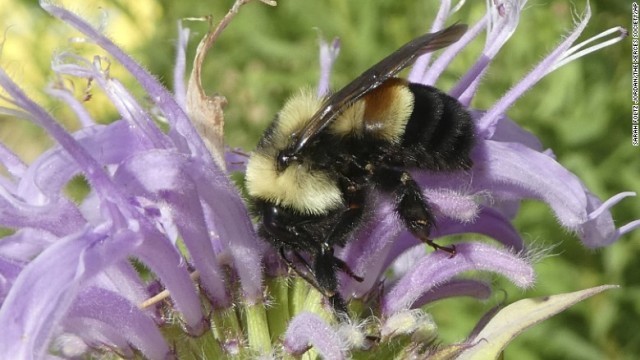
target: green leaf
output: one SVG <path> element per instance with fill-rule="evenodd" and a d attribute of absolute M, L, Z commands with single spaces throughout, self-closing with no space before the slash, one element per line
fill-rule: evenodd
<path fill-rule="evenodd" d="M 581 301 L 605 290 L 617 287 L 616 285 L 605 285 L 584 290 L 570 293 L 520 300 L 506 307 L 497 313 L 476 336 L 468 341 L 472 346 L 459 354 L 457 360 L 472 359 L 497 359 L 508 343 L 526 329 L 560 312 Z"/>

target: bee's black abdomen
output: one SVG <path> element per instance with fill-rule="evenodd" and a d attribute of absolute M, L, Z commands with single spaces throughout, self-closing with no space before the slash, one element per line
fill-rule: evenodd
<path fill-rule="evenodd" d="M 409 87 L 415 98 L 414 109 L 407 123 L 403 137 L 399 157 L 394 158 L 404 166 L 422 168 L 433 170 L 457 170 L 470 168 L 472 164 L 469 155 L 474 143 L 474 127 L 471 116 L 465 108 L 454 98 L 433 87 L 410 83 Z"/>

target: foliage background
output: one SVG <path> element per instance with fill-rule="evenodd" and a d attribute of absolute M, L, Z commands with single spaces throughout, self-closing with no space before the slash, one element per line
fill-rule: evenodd
<path fill-rule="evenodd" d="M 318 71 L 318 31 L 328 38 L 340 36 L 343 47 L 332 79 L 334 86 L 340 86 L 409 39 L 427 31 L 439 3 L 434 0 L 396 1 L 386 0 L 316 1 L 308 0 L 281 0 L 275 9 L 256 2 L 244 7 L 208 56 L 204 77 L 207 91 L 223 93 L 230 101 L 226 111 L 226 132 L 229 145 L 252 149 L 261 133 L 287 96 L 302 86 L 316 86 Z M 640 354 L 640 253 L 640 231 L 630 234 L 610 248 L 594 251 L 585 249 L 574 236 L 559 227 L 548 207 L 533 201 L 524 204 L 516 225 L 528 243 L 541 247 L 558 244 L 536 267 L 539 277 L 536 287 L 524 293 L 496 279 L 498 286 L 504 288 L 509 302 L 525 297 L 572 291 L 602 284 L 620 284 L 622 288 L 597 296 L 523 333 L 505 352 L 506 358 L 529 359 L 631 359 Z M 631 147 L 631 39 L 583 58 L 550 75 L 516 103 L 508 115 L 540 138 L 545 146 L 552 148 L 561 163 L 579 176 L 595 194 L 605 199 L 621 191 L 640 191 L 640 148 Z M 62 3 L 105 27 L 108 34 L 171 88 L 177 19 L 212 15 L 215 23 L 231 5 L 232 0 L 203 1 L 139 0 L 84 1 L 76 0 Z M 78 127 L 67 109 L 47 98 L 41 90 L 51 80 L 50 59 L 54 52 L 73 47 L 67 40 L 78 35 L 43 12 L 34 1 L 0 0 L 0 28 L 6 31 L 0 64 L 72 131 Z M 496 59 L 472 106 L 486 109 L 552 49 L 572 26 L 573 11 L 583 12 L 585 1 L 535 0 L 528 3 L 516 33 Z M 500 291 L 486 304 L 466 299 L 436 303 L 431 307 L 444 341 L 457 341 L 468 333 L 482 313 L 506 297 Z M 0 117 L 0 139 L 30 162 L 52 143 L 37 127 L 16 120 Z M 617 25 L 631 27 L 631 4 L 626 0 L 595 0 L 591 2 L 593 17 L 582 39 Z M 437 86 L 447 90 L 474 60 L 483 43 L 479 42 L 455 61 Z M 98 91 L 92 91 L 93 96 L 87 104 L 95 118 L 104 123 L 114 120 L 117 115 Z M 630 197 L 614 208 L 614 217 L 619 225 L 640 217 L 640 200 Z M 453 19 L 469 24 L 483 15 L 483 1 L 470 1 Z M 185 22 L 193 30 L 189 56 L 208 25 L 203 22 Z M 116 63 L 111 72 L 141 95 L 141 91 Z M 94 47 L 81 45 L 88 57 L 101 52 Z M 75 84 L 80 94 L 88 84 Z"/>

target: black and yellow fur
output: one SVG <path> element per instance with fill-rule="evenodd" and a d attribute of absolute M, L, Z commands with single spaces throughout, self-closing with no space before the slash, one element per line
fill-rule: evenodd
<path fill-rule="evenodd" d="M 331 100 L 317 98 L 308 91 L 304 91 L 289 100 L 266 131 L 249 160 L 246 175 L 246 183 L 253 211 L 260 221 L 259 234 L 277 248 L 285 261 L 297 270 L 290 256 L 307 268 L 305 272 L 299 272 L 329 298 L 336 309 L 346 311 L 338 291 L 336 271 L 341 270 L 356 279 L 361 280 L 343 261 L 334 256 L 334 246 L 343 246 L 372 210 L 371 194 L 378 192 L 391 195 L 397 215 L 416 237 L 433 246 L 453 252 L 452 248 L 443 248 L 431 242 L 429 235 L 435 220 L 426 198 L 407 170 L 416 169 L 448 171 L 469 169 L 472 164 L 469 154 L 474 143 L 474 131 L 471 116 L 457 100 L 432 87 L 412 83 L 391 76 L 382 82 L 367 87 L 356 100 L 340 108 L 336 116 L 309 137 L 305 145 L 291 151 L 299 135 Z"/>

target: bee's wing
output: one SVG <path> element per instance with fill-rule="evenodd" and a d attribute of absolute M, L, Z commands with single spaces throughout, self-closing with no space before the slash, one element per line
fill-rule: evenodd
<path fill-rule="evenodd" d="M 443 48 L 457 41 L 466 32 L 467 26 L 462 24 L 456 24 L 438 32 L 425 34 L 409 42 L 390 55 L 373 66 L 340 90 L 334 93 L 324 101 L 320 109 L 313 116 L 307 124 L 299 133 L 295 134 L 296 138 L 295 146 L 291 149 L 297 154 L 309 141 L 319 133 L 330 123 L 347 107 L 377 87 L 414 62 L 416 58 L 426 53 Z"/>

